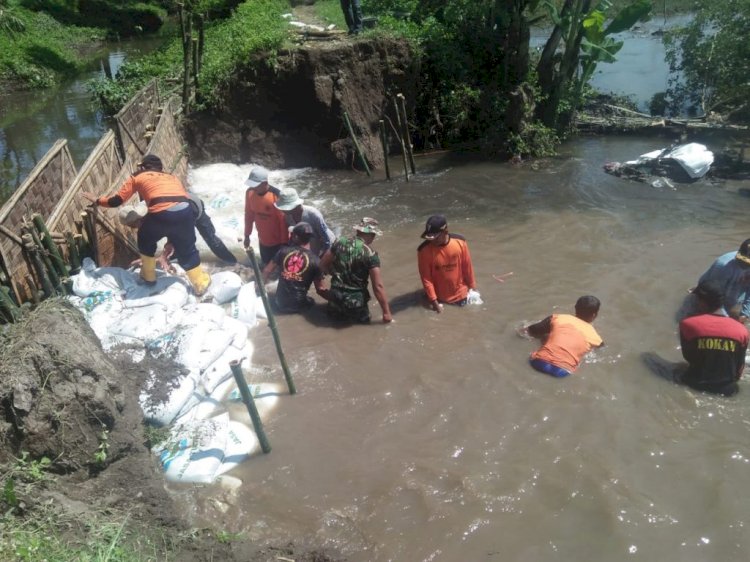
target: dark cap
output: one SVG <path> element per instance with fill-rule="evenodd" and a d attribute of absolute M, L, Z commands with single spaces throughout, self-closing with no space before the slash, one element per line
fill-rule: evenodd
<path fill-rule="evenodd" d="M 692 293 L 698 297 L 702 301 L 711 309 L 716 309 L 722 306 L 724 297 L 721 285 L 715 281 L 702 281 L 697 287 L 692 290 Z"/>
<path fill-rule="evenodd" d="M 149 154 L 144 156 L 138 166 L 148 171 L 149 170 L 160 171 L 164 168 L 161 160 L 157 155 Z"/>
<path fill-rule="evenodd" d="M 435 239 L 439 234 L 447 229 L 447 220 L 445 216 L 441 215 L 434 215 L 429 217 L 426 223 L 425 229 L 421 236 L 421 238 L 429 240 Z"/>
<path fill-rule="evenodd" d="M 738 260 L 746 264 L 750 265 L 750 239 L 746 239 L 741 245 L 735 257 Z"/>
<path fill-rule="evenodd" d="M 300 236 L 311 235 L 314 233 L 312 226 L 306 222 L 300 222 L 295 225 L 291 231 L 292 235 Z"/>

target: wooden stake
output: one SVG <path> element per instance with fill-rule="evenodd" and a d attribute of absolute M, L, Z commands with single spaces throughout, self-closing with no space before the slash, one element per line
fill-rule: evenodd
<path fill-rule="evenodd" d="M 346 126 L 351 137 L 357 153 L 363 165 L 368 176 L 371 176 L 371 173 L 365 157 L 353 130 L 348 114 L 348 112 L 344 111 L 343 115 Z"/>
<path fill-rule="evenodd" d="M 231 370 L 237 384 L 244 403 L 250 416 L 255 431 L 261 446 L 263 453 L 266 454 L 271 451 L 271 447 L 264 430 L 257 408 L 242 371 L 240 361 L 234 360 L 230 362 Z"/>
<path fill-rule="evenodd" d="M 402 132 L 398 132 L 398 136 L 401 146 L 403 163 L 406 179 L 408 183 L 409 180 L 409 173 L 406 150 L 403 137 Z M 393 102 L 396 115 L 397 125 L 397 131 L 402 131 L 400 112 L 398 102 L 394 96 Z"/>
<path fill-rule="evenodd" d="M 405 106 L 405 97 L 400 92 L 397 96 L 399 103 L 401 114 L 401 121 L 403 132 L 403 137 L 412 174 L 416 173 L 413 151 Z"/>
<path fill-rule="evenodd" d="M 276 348 L 289 391 L 291 395 L 296 394 L 296 388 L 289 370 L 281 344 L 275 320 L 274 314 L 271 308 L 265 289 L 262 278 L 262 274 L 252 247 L 247 247 L 246 252 L 252 265 L 255 275 L 256 281 L 259 287 L 260 294 L 267 316 L 269 327 L 271 330 Z"/>
<path fill-rule="evenodd" d="M 379 122 L 380 137 L 381 143 L 383 149 L 384 161 L 385 170 L 387 179 L 390 181 L 391 179 L 389 161 L 389 155 L 387 137 L 385 125 L 384 120 L 380 119 Z"/>

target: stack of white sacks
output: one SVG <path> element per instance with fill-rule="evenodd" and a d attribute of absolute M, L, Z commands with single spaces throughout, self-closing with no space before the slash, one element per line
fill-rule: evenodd
<path fill-rule="evenodd" d="M 249 361 L 253 350 L 247 330 L 256 325 L 256 318 L 265 316 L 261 300 L 256 296 L 254 282 L 243 284 L 238 274 L 232 271 L 214 272 L 209 293 L 213 302 L 198 302 L 189 290 L 187 281 L 178 276 L 159 275 L 155 286 L 139 285 L 137 272 L 114 267 L 96 267 L 93 261 L 86 259 L 80 273 L 72 278 L 74 295 L 69 300 L 82 311 L 106 351 L 119 348 L 137 363 L 147 358 L 166 360 L 165 365 L 176 363 L 183 368 L 177 373 L 152 372 L 139 400 L 148 423 L 159 426 L 171 426 L 171 436 L 153 452 L 159 455 L 169 480 L 185 482 L 211 482 L 261 448 L 245 414 L 242 421 L 230 419 L 227 404 L 240 398 L 229 366 L 232 361 Z M 263 421 L 278 401 L 280 384 L 249 385 Z M 164 395 L 165 387 L 169 389 L 168 397 Z"/>

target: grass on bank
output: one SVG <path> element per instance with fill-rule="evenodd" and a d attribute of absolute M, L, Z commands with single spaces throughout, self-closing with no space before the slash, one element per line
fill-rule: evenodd
<path fill-rule="evenodd" d="M 83 47 L 104 39 L 106 33 L 101 29 L 64 26 L 45 13 L 30 11 L 20 6 L 18 2 L 10 1 L 4 9 L 22 23 L 24 30 L 3 29 L 0 33 L 0 80 L 31 88 L 43 88 L 52 86 L 62 77 L 74 75 L 82 69 L 85 59 L 79 55 Z"/>
<path fill-rule="evenodd" d="M 231 18 L 207 24 L 205 32 L 205 42 L 198 96 L 198 107 L 220 107 L 228 83 L 237 69 L 245 64 L 254 54 L 265 53 L 268 64 L 273 64 L 274 53 L 282 46 L 287 36 L 288 21 L 281 17 L 291 9 L 288 0 L 248 0 L 237 7 Z M 100 80 L 91 85 L 107 113 L 114 114 L 141 88 L 154 77 L 160 80 L 160 92 L 180 92 L 183 58 L 181 39 L 177 37 L 157 52 L 135 61 L 126 62 L 119 71 L 116 81 Z"/>

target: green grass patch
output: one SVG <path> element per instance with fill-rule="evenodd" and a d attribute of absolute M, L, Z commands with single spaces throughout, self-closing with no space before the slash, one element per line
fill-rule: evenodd
<path fill-rule="evenodd" d="M 245 64 L 254 54 L 266 53 L 270 64 L 273 59 L 273 53 L 282 46 L 287 36 L 288 23 L 280 16 L 290 10 L 288 0 L 249 0 L 239 5 L 231 18 L 206 25 L 205 42 L 199 85 L 199 107 L 219 107 L 228 84 L 236 69 Z M 93 82 L 91 87 L 107 114 L 114 114 L 140 89 L 154 77 L 160 81 L 160 93 L 181 92 L 183 56 L 181 41 L 179 36 L 156 52 L 135 61 L 125 62 L 114 81 L 104 79 Z"/>
<path fill-rule="evenodd" d="M 347 30 L 347 26 L 340 3 L 340 0 L 317 0 L 315 4 L 313 5 L 316 16 L 326 25 L 335 24 L 338 29 Z"/>
<path fill-rule="evenodd" d="M 104 39 L 104 32 L 99 29 L 64 26 L 45 13 L 36 13 L 25 9 L 14 2 L 9 2 L 7 12 L 23 24 L 23 29 L 18 31 L 0 29 L 0 80 L 14 83 L 20 87 L 33 88 L 49 87 L 65 77 L 74 75 L 85 65 L 85 59 L 80 56 L 79 46 Z"/>

